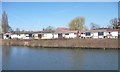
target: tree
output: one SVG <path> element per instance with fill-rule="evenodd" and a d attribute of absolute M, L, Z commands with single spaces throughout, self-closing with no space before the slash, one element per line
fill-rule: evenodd
<path fill-rule="evenodd" d="M 9 25 L 8 30 L 9 28 L 8 32 L 13 32 L 13 30 Z"/>
<path fill-rule="evenodd" d="M 114 18 L 110 20 L 110 26 L 113 26 L 111 27 L 116 29 L 120 26 L 119 22 L 120 24 L 120 19 L 118 18 Z"/>
<path fill-rule="evenodd" d="M 69 27 L 72 31 L 73 30 L 83 30 L 84 29 L 85 19 L 84 17 L 78 17 L 74 18 L 71 22 L 70 20 Z"/>
<path fill-rule="evenodd" d="M 113 27 L 113 25 L 107 25 L 107 28 L 112 29 Z"/>
<path fill-rule="evenodd" d="M 4 11 L 2 15 L 2 32 L 5 33 L 10 32 L 10 30 L 13 29 L 9 26 L 8 21 L 8 17 L 5 11 Z"/>
<path fill-rule="evenodd" d="M 16 28 L 16 32 L 20 32 L 20 29 L 18 28 Z"/>
<path fill-rule="evenodd" d="M 87 26 L 84 26 L 84 30 L 89 30 Z"/>
<path fill-rule="evenodd" d="M 25 30 L 20 31 L 23 32 L 25 32 Z"/>
<path fill-rule="evenodd" d="M 18 28 L 17 27 L 15 31 L 18 35 L 20 33 L 20 29 Z"/>
<path fill-rule="evenodd" d="M 90 25 L 90 29 L 92 30 L 100 28 L 100 26 L 92 22 Z"/>
<path fill-rule="evenodd" d="M 0 19 L 0 35 L 2 32 L 2 23 Z"/>
<path fill-rule="evenodd" d="M 54 27 L 50 26 L 49 26 L 45 29 L 43 30 L 52 31 L 54 30 Z"/>

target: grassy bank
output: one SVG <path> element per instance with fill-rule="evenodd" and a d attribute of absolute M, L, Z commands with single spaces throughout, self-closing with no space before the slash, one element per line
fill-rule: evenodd
<path fill-rule="evenodd" d="M 118 47 L 119 43 L 118 45 L 118 39 L 70 39 L 66 40 L 58 39 L 60 40 L 56 39 L 58 40 L 2 40 L 2 45 L 8 45 L 19 46 L 23 46 L 38 47 L 48 47 L 51 48 L 49 47 L 64 48 L 120 48 Z"/>

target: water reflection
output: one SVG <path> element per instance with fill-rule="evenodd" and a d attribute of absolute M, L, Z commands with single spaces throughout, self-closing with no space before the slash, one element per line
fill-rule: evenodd
<path fill-rule="evenodd" d="M 2 46 L 0 46 L 0 72 L 2 69 Z"/>
<path fill-rule="evenodd" d="M 8 58 L 11 52 L 11 50 L 10 46 L 2 46 L 2 48 L 3 54 L 2 52 L 3 56 L 4 57 Z"/>
<path fill-rule="evenodd" d="M 117 70 L 118 68 L 118 51 L 116 50 L 106 50 L 88 49 L 67 49 L 47 48 L 34 48 L 24 47 L 12 46 L 10 47 L 4 47 L 3 52 L 3 69 L 12 69 L 21 70 L 19 69 L 26 70 L 58 70 Z"/>

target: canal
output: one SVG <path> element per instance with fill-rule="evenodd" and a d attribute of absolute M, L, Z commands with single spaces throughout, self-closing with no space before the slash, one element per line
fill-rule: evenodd
<path fill-rule="evenodd" d="M 56 48 L 34 48 L 18 46 L 3 46 L 2 49 L 2 66 L 3 70 L 117 70 L 118 68 L 118 50 L 112 49 L 107 50 L 99 49 L 74 49 Z"/>
<path fill-rule="evenodd" d="M 0 46 L 0 72 L 2 69 L 2 46 Z"/>

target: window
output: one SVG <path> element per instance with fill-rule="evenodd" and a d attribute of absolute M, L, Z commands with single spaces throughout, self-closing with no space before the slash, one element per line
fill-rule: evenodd
<path fill-rule="evenodd" d="M 73 33 L 76 35 L 78 33 Z"/>
<path fill-rule="evenodd" d="M 86 36 L 90 36 L 92 34 L 90 32 L 86 32 Z"/>
<path fill-rule="evenodd" d="M 32 37 L 32 34 L 29 34 L 29 37 Z"/>
<path fill-rule="evenodd" d="M 69 35 L 69 33 L 64 34 L 67 35 Z"/>
<path fill-rule="evenodd" d="M 98 36 L 101 36 L 105 34 L 102 32 L 98 32 Z"/>
<path fill-rule="evenodd" d="M 29 37 L 27 34 L 26 37 Z"/>
<path fill-rule="evenodd" d="M 6 37 L 9 37 L 9 35 L 6 35 Z"/>
<path fill-rule="evenodd" d="M 62 37 L 62 33 L 58 33 L 58 37 L 61 38 Z"/>

